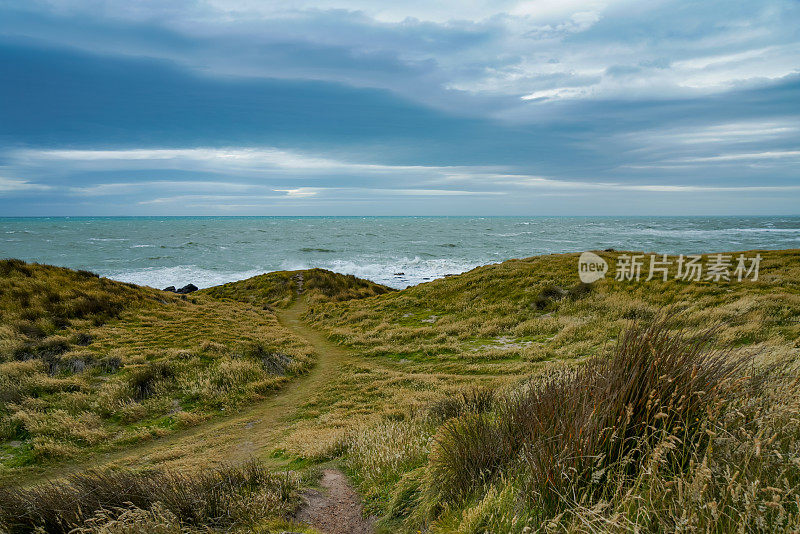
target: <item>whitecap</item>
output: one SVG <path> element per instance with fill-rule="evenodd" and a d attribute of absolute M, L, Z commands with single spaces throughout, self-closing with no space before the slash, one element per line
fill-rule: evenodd
<path fill-rule="evenodd" d="M 246 279 L 264 273 L 264 270 L 250 270 L 238 271 L 205 269 L 194 265 L 181 265 L 170 267 L 145 268 L 130 270 L 119 270 L 107 272 L 99 272 L 99 274 L 118 281 L 159 288 L 167 287 L 171 285 L 178 287 L 191 283 L 202 289 L 234 281 Z"/>

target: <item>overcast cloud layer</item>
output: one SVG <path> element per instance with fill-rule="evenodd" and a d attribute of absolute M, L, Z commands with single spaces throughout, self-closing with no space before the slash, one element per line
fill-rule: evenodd
<path fill-rule="evenodd" d="M 800 1 L 735 2 L 606 1 L 378 2 L 363 0 L 252 1 L 0 1 L 0 215 L 131 215 L 244 214 L 272 215 L 517 214 L 797 214 L 800 203 Z"/>

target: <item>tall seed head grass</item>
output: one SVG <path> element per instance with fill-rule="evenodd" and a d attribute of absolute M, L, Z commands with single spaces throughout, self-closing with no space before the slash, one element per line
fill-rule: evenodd
<path fill-rule="evenodd" d="M 44 531 L 50 533 L 67 533 L 89 521 L 89 526 L 97 527 L 98 519 L 117 520 L 127 513 L 146 519 L 147 511 L 160 511 L 159 517 L 175 517 L 181 526 L 228 527 L 252 521 L 266 515 L 279 516 L 292 511 L 296 505 L 299 480 L 290 474 L 271 474 L 261 465 L 252 461 L 239 466 L 231 466 L 191 473 L 181 473 L 173 471 L 147 471 L 139 472 L 127 470 L 88 471 L 72 475 L 64 481 L 46 483 L 26 489 L 7 487 L 0 488 L 0 532 L 4 529 L 11 534 Z"/>
<path fill-rule="evenodd" d="M 691 452 L 706 445 L 708 435 L 703 431 L 707 416 L 723 399 L 726 389 L 745 362 L 710 349 L 711 333 L 696 338 L 670 333 L 665 320 L 648 325 L 634 324 L 623 334 L 610 358 L 597 358 L 580 366 L 551 372 L 497 401 L 497 408 L 493 413 L 465 415 L 444 424 L 437 434 L 430 459 L 428 492 L 431 499 L 453 503 L 461 502 L 489 484 L 500 474 L 514 472 L 523 482 L 523 493 L 532 505 L 547 515 L 555 513 L 574 493 L 588 491 L 591 498 L 598 498 L 611 489 L 606 480 L 609 470 L 619 470 L 633 478 L 641 467 L 642 453 L 672 435 L 682 446 L 663 451 L 670 465 L 677 470 L 685 468 Z"/>

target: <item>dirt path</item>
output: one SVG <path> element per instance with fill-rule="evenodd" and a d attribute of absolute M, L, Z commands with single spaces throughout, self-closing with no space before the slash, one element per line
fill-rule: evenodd
<path fill-rule="evenodd" d="M 360 498 L 350 485 L 345 475 L 337 469 L 326 469 L 320 482 L 323 492 L 315 489 L 307 491 L 304 495 L 305 502 L 298 514 L 297 519 L 302 522 L 310 524 L 325 534 L 372 534 L 374 530 L 374 518 L 364 519 L 363 514 L 363 506 Z M 280 322 L 311 344 L 319 355 L 320 361 L 324 360 L 329 365 L 332 360 L 340 365 L 348 359 L 347 352 L 328 341 L 320 332 L 310 327 L 301 319 L 306 309 L 301 298 L 294 306 L 279 314 Z M 303 293 L 302 274 L 297 282 L 299 295 Z M 322 374 L 330 379 L 336 370 Z"/>
<path fill-rule="evenodd" d="M 310 524 L 325 534 L 372 534 L 374 530 L 374 518 L 363 518 L 363 510 L 361 499 L 349 484 L 346 477 L 341 471 L 334 469 L 326 469 L 320 482 L 322 492 L 316 489 L 307 491 L 304 496 L 305 502 L 297 517 L 299 521 Z"/>

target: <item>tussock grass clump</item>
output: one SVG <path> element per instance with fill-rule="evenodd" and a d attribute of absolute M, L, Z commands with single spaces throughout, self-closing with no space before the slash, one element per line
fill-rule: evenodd
<path fill-rule="evenodd" d="M 468 414 L 446 422 L 439 430 L 436 435 L 428 469 L 427 499 L 431 502 L 459 504 L 466 498 L 485 485 L 499 472 L 515 459 L 515 455 L 510 455 L 503 428 L 497 418 L 486 414 Z"/>
<path fill-rule="evenodd" d="M 537 295 L 532 304 L 535 309 L 540 310 L 544 310 L 550 307 L 557 301 L 564 299 L 569 295 L 568 291 L 556 285 L 547 285 Z"/>
<path fill-rule="evenodd" d="M 144 533 L 151 534 L 185 534 L 188 530 L 181 523 L 176 515 L 159 503 L 156 503 L 146 510 L 132 506 L 98 510 L 93 516 L 85 521 L 84 526 L 73 529 L 70 534 L 140 534 Z"/>
<path fill-rule="evenodd" d="M 266 371 L 274 375 L 285 375 L 292 362 L 291 356 L 271 349 L 265 343 L 256 341 L 248 341 L 240 344 L 236 349 L 236 353 L 242 355 L 242 357 L 254 360 L 260 363 Z"/>
<path fill-rule="evenodd" d="M 132 392 L 132 397 L 136 400 L 142 400 L 146 399 L 154 394 L 158 385 L 163 381 L 173 379 L 176 374 L 174 365 L 170 361 L 158 360 L 160 361 L 149 362 L 144 366 L 133 371 L 129 378 L 129 386 Z"/>
<path fill-rule="evenodd" d="M 187 527 L 224 528 L 242 524 L 251 524 L 288 515 L 297 507 L 299 479 L 291 474 L 272 474 L 261 465 L 252 461 L 240 466 L 231 466 L 189 474 L 166 470 L 137 472 L 128 470 L 89 471 L 73 475 L 60 482 L 51 482 L 24 489 L 8 487 L 0 488 L 0 527 L 11 534 L 43 531 L 53 533 L 102 531 L 102 526 L 109 523 L 124 524 L 139 521 L 161 527 L 163 532 L 178 532 Z"/>
<path fill-rule="evenodd" d="M 708 349 L 710 335 L 693 338 L 670 334 L 663 320 L 649 326 L 635 325 L 626 331 L 609 359 L 599 358 L 580 366 L 548 374 L 498 402 L 496 413 L 480 415 L 470 414 L 446 423 L 437 434 L 430 462 L 431 490 L 436 498 L 448 502 L 459 502 L 492 481 L 500 472 L 517 470 L 526 496 L 545 516 L 557 511 L 566 495 L 586 489 L 601 496 L 607 489 L 605 477 L 609 469 L 622 468 L 627 475 L 635 476 L 639 468 L 641 455 L 669 435 L 682 445 L 670 451 L 670 460 L 679 471 L 685 467 L 689 454 L 706 444 L 704 426 L 709 411 L 717 408 L 730 381 L 741 369 L 742 361 Z"/>
<path fill-rule="evenodd" d="M 483 387 L 473 386 L 461 390 L 451 395 L 444 396 L 437 399 L 430 404 L 427 411 L 428 415 L 434 419 L 440 422 L 469 413 L 479 414 L 490 411 L 493 407 L 496 396 L 495 391 L 489 388 Z"/>
<path fill-rule="evenodd" d="M 685 468 L 690 457 L 707 444 L 707 417 L 721 407 L 732 379 L 740 374 L 744 361 L 710 349 L 711 333 L 692 338 L 668 332 L 665 321 L 657 321 L 648 326 L 635 325 L 624 333 L 611 358 L 594 360 L 586 365 L 548 377 L 512 398 L 501 410 L 500 417 L 508 435 L 512 452 L 516 443 L 521 443 L 525 490 L 544 509 L 557 510 L 564 495 L 585 487 L 595 498 L 618 488 L 609 487 L 605 478 L 609 470 L 620 469 L 621 475 L 635 476 L 642 467 L 641 457 L 665 439 L 681 445 L 664 451 L 672 468 L 679 472 Z"/>

